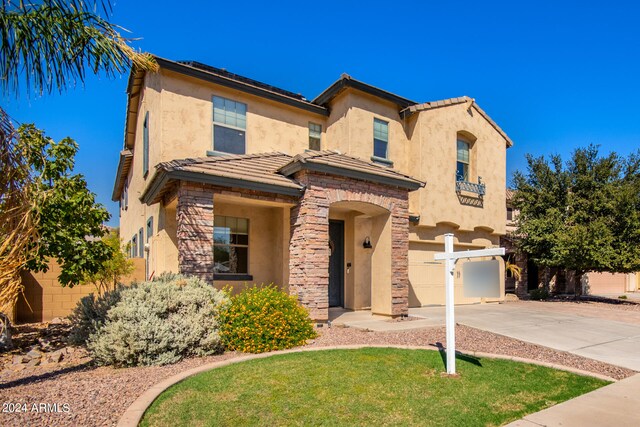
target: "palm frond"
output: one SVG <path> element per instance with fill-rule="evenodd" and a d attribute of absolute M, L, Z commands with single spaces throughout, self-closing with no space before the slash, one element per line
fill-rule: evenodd
<path fill-rule="evenodd" d="M 56 89 L 61 91 L 85 81 L 87 71 L 95 73 L 104 72 L 109 76 L 124 73 L 130 66 L 156 72 L 158 65 L 151 55 L 135 51 L 130 45 L 131 40 L 121 36 L 118 30 L 124 30 L 103 18 L 110 13 L 110 2 L 86 2 L 79 0 L 43 0 L 38 2 L 4 1 L 0 10 L 0 34 L 2 41 L 0 48 L 0 85 L 4 94 L 19 93 L 21 80 L 26 83 L 25 91 L 29 94 L 34 92 L 39 95 L 45 92 L 49 93 Z"/>

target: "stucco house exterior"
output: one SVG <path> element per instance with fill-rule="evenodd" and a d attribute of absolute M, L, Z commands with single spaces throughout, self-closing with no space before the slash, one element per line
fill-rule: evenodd
<path fill-rule="evenodd" d="M 179 62 L 156 58 L 161 68 L 156 74 L 133 70 L 129 80 L 124 143 L 115 180 L 113 199 L 120 202 L 120 231 L 123 241 L 131 242 L 132 256 L 146 259 L 148 277 L 169 271 L 198 275 L 217 286 L 275 282 L 295 295 L 317 321 L 327 321 L 330 307 L 334 306 L 392 316 L 406 315 L 410 306 L 444 304 L 444 267 L 432 257 L 443 249 L 444 233 L 455 232 L 457 250 L 496 247 L 505 231 L 506 149 L 513 144 L 506 133 L 468 96 L 420 104 L 344 75 L 313 99 L 193 61 Z M 457 303 L 478 302 L 457 291 Z"/>

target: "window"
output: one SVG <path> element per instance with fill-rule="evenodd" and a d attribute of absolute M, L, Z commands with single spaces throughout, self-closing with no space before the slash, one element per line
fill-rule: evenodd
<path fill-rule="evenodd" d="M 317 151 L 321 150 L 321 137 L 322 127 L 320 124 L 316 124 L 309 121 L 309 149 L 312 150 L 317 150 Z"/>
<path fill-rule="evenodd" d="M 215 216 L 214 223 L 214 273 L 219 274 L 248 274 L 248 229 L 249 223 L 248 219 L 222 216 Z"/>
<path fill-rule="evenodd" d="M 457 142 L 457 153 L 456 176 L 456 181 L 469 181 L 469 143 L 465 141 L 458 139 Z"/>
<path fill-rule="evenodd" d="M 388 122 L 383 121 L 378 119 L 374 119 L 374 148 L 373 153 L 374 157 L 386 159 L 387 158 L 388 140 Z"/>
<path fill-rule="evenodd" d="M 126 180 L 123 187 L 122 196 L 121 205 L 124 210 L 127 210 L 128 206 L 128 183 Z"/>
<path fill-rule="evenodd" d="M 508 221 L 512 221 L 513 219 L 513 208 L 511 207 L 507 207 L 507 219 Z"/>
<path fill-rule="evenodd" d="M 149 169 L 149 112 L 147 111 L 145 115 L 143 126 L 143 176 L 146 177 L 148 173 Z"/>
<path fill-rule="evenodd" d="M 146 242 L 149 242 L 149 240 L 153 234 L 153 217 L 149 217 L 146 224 Z"/>
<path fill-rule="evenodd" d="M 140 258 L 144 258 L 144 233 L 143 228 L 140 228 L 138 234 L 138 243 L 139 241 L 138 247 L 139 251 L 138 255 Z"/>
<path fill-rule="evenodd" d="M 131 258 L 132 258 L 136 257 L 138 250 L 137 237 L 138 236 L 134 235 L 131 240 Z"/>
<path fill-rule="evenodd" d="M 247 108 L 246 104 L 241 103 L 220 97 L 214 96 L 213 101 L 214 112 L 213 113 L 214 128 L 213 137 L 213 149 L 216 151 L 234 154 L 245 154 L 245 148 L 246 112 Z"/>

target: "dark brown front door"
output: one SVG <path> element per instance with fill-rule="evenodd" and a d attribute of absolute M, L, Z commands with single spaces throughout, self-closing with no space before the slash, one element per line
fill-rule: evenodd
<path fill-rule="evenodd" d="M 329 225 L 329 245 L 330 249 L 329 270 L 329 307 L 341 307 L 344 303 L 343 294 L 344 296 L 344 221 L 330 220 Z"/>

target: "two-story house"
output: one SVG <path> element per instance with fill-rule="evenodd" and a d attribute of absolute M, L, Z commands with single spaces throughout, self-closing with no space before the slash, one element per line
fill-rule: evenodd
<path fill-rule="evenodd" d="M 434 253 L 443 251 L 443 234 L 455 232 L 456 249 L 479 249 L 498 245 L 500 236 L 506 234 L 504 217 L 506 150 L 513 143 L 500 128 L 471 98 L 464 97 L 420 104 L 344 75 L 313 100 L 254 80 L 195 62 L 177 62 L 156 58 L 161 68 L 156 74 L 133 70 L 129 80 L 124 149 L 121 153 L 112 199 L 121 201 L 120 236 L 131 244 L 132 256 L 146 259 L 148 277 L 169 271 L 200 276 L 217 286 L 275 282 L 295 295 L 317 321 L 327 320 L 329 307 L 336 306 L 394 316 L 406 314 L 409 306 L 444 304 L 444 266 L 433 259 Z M 456 290 L 457 302 L 475 302 Z"/>

